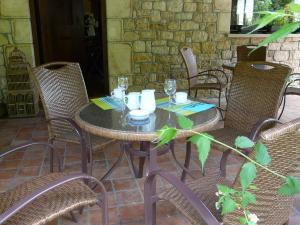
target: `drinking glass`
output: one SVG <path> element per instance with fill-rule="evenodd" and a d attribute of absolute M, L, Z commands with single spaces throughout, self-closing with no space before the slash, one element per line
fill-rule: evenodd
<path fill-rule="evenodd" d="M 122 112 L 126 111 L 125 110 L 125 106 L 124 102 L 126 93 L 126 91 L 128 88 L 128 78 L 125 76 L 121 76 L 119 77 L 118 78 L 118 88 L 121 88 L 122 90 Z"/>
<path fill-rule="evenodd" d="M 120 76 L 119 78 L 118 76 L 118 87 L 122 88 L 124 92 L 128 89 L 128 78 L 124 76 Z"/>
<path fill-rule="evenodd" d="M 169 105 L 171 105 L 171 98 L 176 92 L 176 80 L 174 79 L 166 79 L 164 85 L 164 89 L 165 93 L 169 96 Z"/>

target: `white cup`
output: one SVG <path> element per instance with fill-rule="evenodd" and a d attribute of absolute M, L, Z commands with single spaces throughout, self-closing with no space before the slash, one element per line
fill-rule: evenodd
<path fill-rule="evenodd" d="M 141 108 L 140 107 L 140 93 L 138 92 L 130 92 L 129 94 L 125 96 L 124 101 L 126 105 L 129 109 L 129 110 L 133 110 Z"/>
<path fill-rule="evenodd" d="M 181 104 L 183 104 L 187 102 L 187 93 L 185 92 L 177 92 L 175 95 L 175 99 L 176 103 Z"/>
<path fill-rule="evenodd" d="M 122 99 L 123 97 L 123 89 L 121 88 L 116 88 L 111 92 L 111 96 L 118 99 Z"/>

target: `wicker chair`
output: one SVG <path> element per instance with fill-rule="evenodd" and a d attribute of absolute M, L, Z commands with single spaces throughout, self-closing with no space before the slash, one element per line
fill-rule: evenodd
<path fill-rule="evenodd" d="M 41 97 L 46 118 L 48 122 L 49 141 L 51 144 L 54 140 L 77 143 L 80 143 L 77 133 L 76 125 L 73 121 L 76 112 L 83 106 L 89 103 L 89 101 L 84 82 L 80 66 L 78 63 L 64 62 L 54 62 L 38 66 L 40 67 L 33 68 L 33 79 Z M 82 156 L 82 160 L 86 162 L 88 159 L 92 163 L 92 149 L 97 150 L 102 149 L 110 143 L 113 142 L 100 137 L 85 135 L 85 140 L 81 140 L 83 149 Z M 85 154 L 86 141 L 90 147 L 89 154 Z M 86 163 L 82 167 L 84 173 L 88 172 Z M 109 174 L 106 174 L 101 180 L 105 178 Z"/>
<path fill-rule="evenodd" d="M 72 211 L 78 209 L 82 212 L 83 207 L 88 206 L 97 205 L 102 208 L 102 212 L 103 220 L 101 224 L 108 225 L 108 205 L 107 194 L 102 183 L 95 178 L 84 174 L 75 174 L 73 175 L 65 173 L 58 172 L 52 173 L 31 180 L 21 184 L 5 192 L 0 193 L 0 224 L 7 225 L 25 224 L 28 225 L 40 225 L 45 224 L 64 214 L 70 213 L 76 222 L 76 217 Z M 49 149 L 54 150 L 53 145 L 46 143 L 27 143 L 9 149 L 1 154 L 0 153 L 0 158 L 5 156 L 18 150 L 22 150 L 27 147 L 30 147 L 34 145 L 45 145 Z M 93 191 L 91 189 L 85 182 L 90 181 L 97 184 L 101 191 L 101 195 L 99 195 Z"/>
<path fill-rule="evenodd" d="M 239 135 L 248 136 L 251 132 L 256 123 L 266 118 L 277 118 L 277 114 L 280 103 L 280 98 L 283 92 L 286 79 L 290 72 L 290 68 L 284 65 L 277 64 L 266 62 L 239 62 L 236 67 L 229 94 L 227 109 L 223 128 L 208 132 L 219 140 L 233 147 L 235 138 Z M 223 152 L 222 161 L 226 161 L 230 153 L 230 151 L 219 145 L 215 145 L 215 147 Z M 186 161 L 189 162 L 191 152 L 187 150 Z M 182 180 L 184 180 L 186 175 L 185 171 L 182 172 Z"/>
<path fill-rule="evenodd" d="M 223 216 L 216 210 L 215 205 L 217 198 L 215 194 L 217 191 L 216 184 L 224 183 L 240 189 L 239 175 L 233 185 L 218 173 L 213 174 L 185 184 L 178 180 L 174 175 L 161 171 L 156 164 L 156 150 L 151 150 L 151 171 L 145 182 L 145 189 L 144 193 L 145 201 L 145 215 L 146 225 L 155 225 L 155 217 L 156 201 L 161 200 L 166 200 L 172 203 L 187 217 L 191 224 L 204 225 L 221 225 L 221 221 L 225 225 L 238 225 L 241 214 L 237 212 Z M 274 170 L 285 176 L 300 173 L 296 166 L 299 164 L 300 144 L 300 117 L 298 119 L 265 131 L 260 134 L 260 139 L 266 146 L 272 159 L 272 164 L 268 167 Z M 273 176 L 268 172 L 260 168 L 257 168 L 257 177 L 254 181 L 254 185 L 258 186 L 258 190 L 254 193 L 257 198 L 257 203 L 250 206 L 249 210 L 257 215 L 260 220 L 258 224 L 271 225 L 284 225 L 288 220 L 293 203 L 293 197 L 285 197 L 278 195 L 277 189 L 285 182 L 280 178 Z M 158 194 L 155 193 L 155 179 L 157 175 L 172 185 L 172 187 L 164 190 Z M 250 155 L 251 158 L 255 158 L 254 150 Z M 268 120 L 273 122 L 275 120 Z"/>
<path fill-rule="evenodd" d="M 300 86 L 299 88 L 300 82 L 300 73 L 294 73 L 289 76 L 290 80 L 287 84 L 284 91 L 282 99 L 282 110 L 278 118 L 280 119 L 281 118 L 285 108 L 286 102 L 286 96 L 289 95 L 295 95 L 300 96 Z"/>
<path fill-rule="evenodd" d="M 226 74 L 223 70 L 215 69 L 207 70 L 200 72 L 198 72 L 198 70 L 195 56 L 194 55 L 191 48 L 187 47 L 183 47 L 180 51 L 186 65 L 188 74 L 188 87 L 189 85 L 188 94 L 190 95 L 192 90 L 196 91 L 195 92 L 195 99 L 197 96 L 197 92 L 199 89 L 206 90 L 216 90 L 219 92 L 218 103 L 220 108 L 221 102 L 221 95 L 222 91 L 225 91 L 225 97 L 227 101 L 228 78 Z M 200 78 L 203 82 L 199 83 L 200 79 L 199 81 Z"/>
<path fill-rule="evenodd" d="M 249 54 L 253 49 L 257 47 L 256 45 L 244 45 L 240 46 L 237 46 L 237 60 L 238 62 L 243 61 L 266 61 L 266 54 L 267 48 L 263 46 L 257 49 L 253 52 L 250 54 Z"/>

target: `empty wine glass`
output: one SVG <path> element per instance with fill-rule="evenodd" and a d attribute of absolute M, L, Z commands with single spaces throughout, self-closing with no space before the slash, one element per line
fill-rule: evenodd
<path fill-rule="evenodd" d="M 128 78 L 125 76 L 122 76 L 118 77 L 118 88 L 121 88 L 122 90 L 122 112 L 126 111 L 125 110 L 125 105 L 124 103 L 126 91 L 128 88 Z"/>
<path fill-rule="evenodd" d="M 164 85 L 164 89 L 165 93 L 169 96 L 169 105 L 171 105 L 171 98 L 176 92 L 176 80 L 174 79 L 166 79 Z"/>
<path fill-rule="evenodd" d="M 118 87 L 122 89 L 123 89 L 124 93 L 128 88 L 128 78 L 124 76 L 120 76 L 119 78 L 118 76 Z"/>

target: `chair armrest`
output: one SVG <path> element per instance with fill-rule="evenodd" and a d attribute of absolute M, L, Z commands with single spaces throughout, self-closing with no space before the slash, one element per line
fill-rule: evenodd
<path fill-rule="evenodd" d="M 281 123 L 279 120 L 272 118 L 268 118 L 266 119 L 261 120 L 254 125 L 250 133 L 249 138 L 250 139 L 253 141 L 256 141 L 259 134 L 262 130 L 264 128 L 269 125 L 276 123 L 282 124 Z"/>
<path fill-rule="evenodd" d="M 193 207 L 199 214 L 206 224 L 211 225 L 220 225 L 220 224 L 213 214 L 212 214 L 203 202 L 191 191 L 189 187 L 178 179 L 178 178 L 171 174 L 160 170 L 155 170 L 157 171 L 151 171 L 145 181 L 145 188 L 147 185 L 151 185 L 152 181 L 154 180 L 156 176 L 159 176 L 165 180 L 180 192 L 190 203 Z M 145 190 L 147 189 L 146 187 Z"/>
<path fill-rule="evenodd" d="M 220 73 L 224 76 L 226 80 L 226 84 L 228 84 L 229 80 L 229 76 L 222 70 L 218 69 L 209 69 L 211 70 L 207 70 L 199 72 L 198 74 L 208 73 L 209 74 L 212 72 L 216 72 Z"/>
<path fill-rule="evenodd" d="M 27 205 L 33 201 L 47 192 L 52 190 L 66 183 L 79 179 L 90 180 L 96 182 L 101 188 L 104 194 L 103 199 L 104 204 L 107 204 L 107 197 L 105 188 L 103 184 L 95 178 L 91 176 L 83 174 L 76 174 L 74 175 L 68 175 L 50 183 L 47 185 L 32 193 L 31 193 L 19 201 L 15 203 L 15 204 L 0 215 L 0 224 L 4 223 L 6 221 L 15 214 Z"/>
<path fill-rule="evenodd" d="M 21 150 L 28 147 L 35 145 L 43 145 L 47 147 L 52 150 L 54 150 L 54 146 L 52 144 L 44 142 L 28 142 L 26 143 L 25 143 L 11 147 L 10 147 L 6 150 L 0 154 L 0 158 L 1 158 L 16 151 Z"/>
<path fill-rule="evenodd" d="M 189 80 L 193 79 L 197 77 L 207 77 L 216 79 L 218 81 L 215 83 L 219 84 L 219 88 L 221 88 L 222 81 L 221 83 L 220 79 L 215 75 L 211 74 L 199 74 L 188 78 Z"/>

